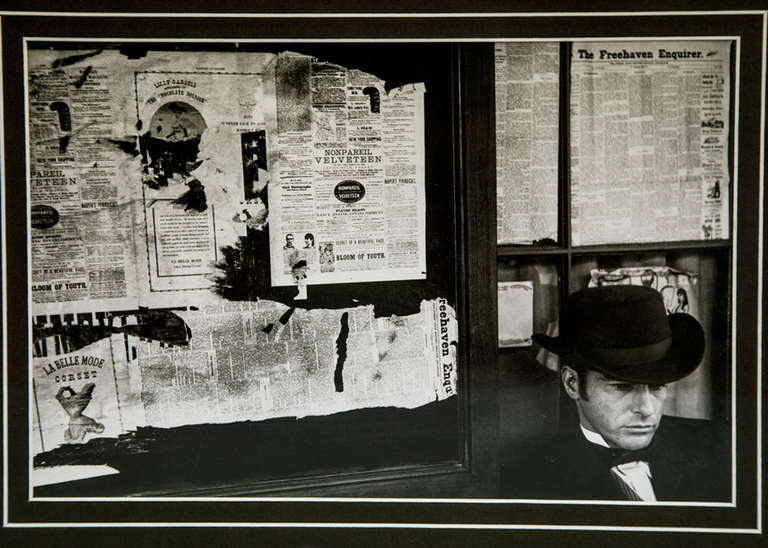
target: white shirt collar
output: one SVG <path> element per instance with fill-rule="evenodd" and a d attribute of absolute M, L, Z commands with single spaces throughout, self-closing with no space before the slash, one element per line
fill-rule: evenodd
<path fill-rule="evenodd" d="M 598 445 L 608 448 L 610 448 L 609 444 L 606 441 L 603 436 L 598 433 L 589 430 L 580 424 L 581 431 L 587 440 L 592 443 Z"/>

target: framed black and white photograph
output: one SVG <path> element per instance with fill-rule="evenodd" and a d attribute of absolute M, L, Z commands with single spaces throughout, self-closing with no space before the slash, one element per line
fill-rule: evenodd
<path fill-rule="evenodd" d="M 2 39 L 3 369 L 3 531 L 13 542 L 57 528 L 67 539 L 127 527 L 126 545 L 155 530 L 203 541 L 227 526 L 240 542 L 262 533 L 297 546 L 365 544 L 574 543 L 591 539 L 633 545 L 654 543 L 759 545 L 762 537 L 762 356 L 764 351 L 766 10 L 656 11 L 480 11 L 366 12 L 268 11 L 222 11 L 0 11 Z"/>

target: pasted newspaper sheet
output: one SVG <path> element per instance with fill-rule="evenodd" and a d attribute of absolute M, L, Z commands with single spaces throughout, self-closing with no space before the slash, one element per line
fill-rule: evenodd
<path fill-rule="evenodd" d="M 633 242 L 717 239 L 729 237 L 729 159 L 730 41 L 697 41 L 577 42 L 573 44 L 571 67 L 571 144 L 572 232 L 574 245 Z"/>
<path fill-rule="evenodd" d="M 699 277 L 696 273 L 683 271 L 664 266 L 638 266 L 612 269 L 593 269 L 590 273 L 589 287 L 618 284 L 647 286 L 656 289 L 662 296 L 667 313 L 684 313 L 692 315 L 704 326 L 706 333 L 708 320 L 703 317 L 699 304 L 700 300 Z M 667 396 L 664 409 L 665 414 L 695 418 L 711 418 L 712 408 L 711 385 L 711 374 L 712 361 L 709 348 L 705 353 L 701 365 L 689 376 L 667 386 Z"/>
<path fill-rule="evenodd" d="M 554 243 L 557 239 L 559 103 L 559 42 L 501 42 L 495 44 L 496 150 L 497 204 L 497 243 L 530 243 L 547 239 Z"/>
<path fill-rule="evenodd" d="M 32 348 L 30 388 L 33 454 L 102 437 L 114 437 L 143 425 L 159 427 L 323 414 L 371 406 L 417 407 L 456 394 L 456 314 L 443 299 L 422 302 L 420 314 L 376 319 L 372 306 L 341 310 L 296 310 L 272 301 L 228 302 L 213 290 L 221 252 L 272 222 L 274 283 L 296 283 L 295 272 L 302 269 L 312 283 L 425 277 L 423 84 L 389 90 L 373 76 L 296 54 L 177 52 L 126 50 L 32 50 L 28 51 L 28 101 Z M 300 256 L 282 250 L 291 230 Z"/>
<path fill-rule="evenodd" d="M 132 309 L 140 305 L 159 307 L 214 302 L 211 277 L 221 246 L 231 245 L 243 231 L 248 211 L 264 207 L 258 196 L 269 178 L 266 152 L 274 127 L 273 54 L 250 53 L 152 52 L 134 55 L 113 50 L 74 51 L 30 50 L 28 56 L 29 187 L 31 228 L 32 298 L 34 314 Z"/>
<path fill-rule="evenodd" d="M 306 284 L 317 284 L 426 278 L 424 146 L 424 84 L 411 84 L 388 90 L 383 81 L 369 74 L 299 55 L 284 55 L 278 60 L 276 78 L 279 151 L 269 188 L 271 276 L 273 286 L 295 285 L 298 279 L 306 278 Z"/>

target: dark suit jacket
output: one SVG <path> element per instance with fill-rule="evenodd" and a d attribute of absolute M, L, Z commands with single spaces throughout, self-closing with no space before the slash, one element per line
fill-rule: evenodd
<path fill-rule="evenodd" d="M 730 439 L 724 428 L 717 428 L 709 421 L 664 416 L 647 453 L 654 491 L 658 501 L 730 501 Z M 625 496 L 610 475 L 611 464 L 606 461 L 603 449 L 587 441 L 576 424 L 573 432 L 562 434 L 546 442 L 530 453 L 502 467 L 501 480 L 501 498 L 608 500 L 623 500 Z"/>

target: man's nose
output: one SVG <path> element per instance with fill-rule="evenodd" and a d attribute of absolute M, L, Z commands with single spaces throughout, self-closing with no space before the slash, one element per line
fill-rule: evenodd
<path fill-rule="evenodd" d="M 651 392 L 650 387 L 646 385 L 637 385 L 633 392 L 632 411 L 643 416 L 649 416 L 653 414 L 654 410 L 654 396 Z"/>

